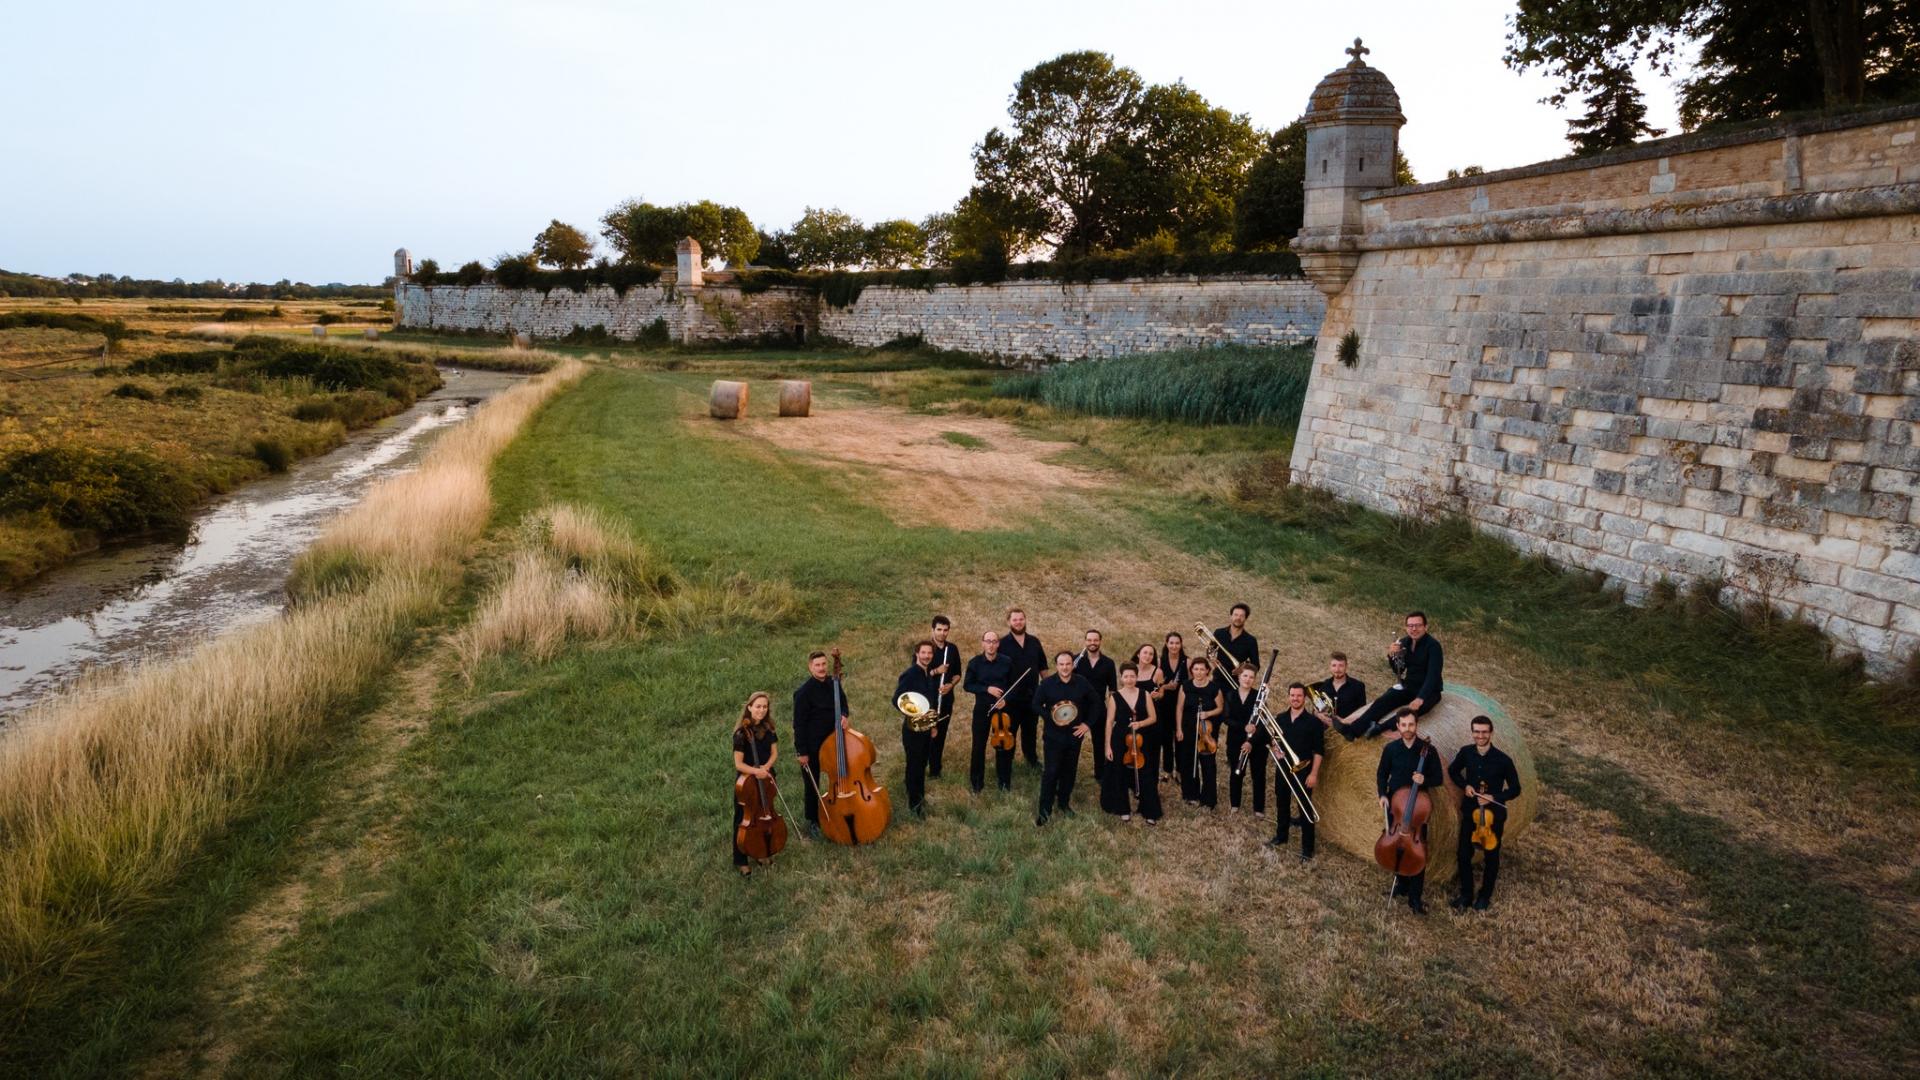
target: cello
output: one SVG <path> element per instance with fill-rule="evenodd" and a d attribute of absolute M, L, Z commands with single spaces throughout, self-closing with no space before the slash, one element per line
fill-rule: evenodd
<path fill-rule="evenodd" d="M 1378 864 L 1400 876 L 1415 876 L 1423 871 L 1428 860 L 1423 831 L 1431 813 L 1431 798 L 1421 786 L 1411 783 L 1390 793 L 1383 832 L 1376 844 L 1375 855 Z M 1429 738 L 1419 737 L 1420 755 L 1415 771 L 1424 774 L 1425 759 L 1432 749 Z"/>
<path fill-rule="evenodd" d="M 821 802 L 819 828 L 831 842 L 851 846 L 874 842 L 884 831 L 891 819 L 890 796 L 874 779 L 872 768 L 876 758 L 872 740 L 848 725 L 842 711 L 842 667 L 839 648 L 832 648 L 835 732 L 821 744 L 818 753 L 821 769 L 819 797 Z"/>
<path fill-rule="evenodd" d="M 741 819 L 735 834 L 735 843 L 739 850 L 754 860 L 764 862 L 781 852 L 787 844 L 788 832 L 786 823 L 775 807 L 777 788 L 773 779 L 756 777 L 741 773 L 735 780 L 735 799 L 741 811 Z"/>

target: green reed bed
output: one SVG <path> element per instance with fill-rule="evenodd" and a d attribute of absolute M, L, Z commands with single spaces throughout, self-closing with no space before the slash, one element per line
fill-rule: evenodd
<path fill-rule="evenodd" d="M 1299 423 L 1313 357 L 1310 345 L 1279 348 L 1226 347 L 1182 350 L 1061 364 L 1041 372 L 1013 375 L 996 381 L 993 392 L 998 396 L 1035 400 L 1058 410 L 1108 417 L 1126 417 L 1207 425 L 1252 424 L 1291 428 Z"/>

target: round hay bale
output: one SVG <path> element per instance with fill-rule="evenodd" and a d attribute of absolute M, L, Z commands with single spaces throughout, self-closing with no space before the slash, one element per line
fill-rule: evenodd
<path fill-rule="evenodd" d="M 367 340 L 378 340 L 380 333 L 378 329 L 368 328 L 363 331 L 363 338 Z"/>
<path fill-rule="evenodd" d="M 717 419 L 736 419 L 746 416 L 748 397 L 748 384 L 743 381 L 715 380 L 710 391 L 710 415 Z"/>
<path fill-rule="evenodd" d="M 521 332 L 517 332 L 512 335 L 512 341 L 514 348 L 522 350 L 530 350 L 533 346 L 533 341 L 532 337 L 529 333 Z"/>
<path fill-rule="evenodd" d="M 1378 737 L 1350 743 L 1330 731 L 1315 802 L 1321 816 L 1318 836 L 1357 857 L 1372 863 L 1374 847 L 1384 825 L 1375 780 L 1381 752 L 1388 740 Z M 1420 720 L 1420 732 L 1432 740 L 1442 772 L 1462 746 L 1471 745 L 1470 722 L 1475 715 L 1488 715 L 1494 723 L 1493 745 L 1513 757 L 1523 793 L 1509 805 L 1502 843 L 1503 849 L 1523 836 L 1536 813 L 1541 793 L 1537 770 L 1520 730 L 1496 701 L 1469 687 L 1447 682 L 1440 704 Z M 1461 820 L 1458 811 L 1460 792 L 1449 783 L 1433 792 L 1433 813 L 1429 819 L 1427 880 L 1430 884 L 1449 882 L 1455 877 L 1455 853 Z"/>
<path fill-rule="evenodd" d="M 781 382 L 778 406 L 778 415 L 782 417 L 806 417 L 810 415 L 811 397 L 811 383 L 807 380 L 785 380 Z"/>
<path fill-rule="evenodd" d="M 328 335 L 325 327 L 321 325 L 314 325 L 311 330 L 312 336 L 319 338 L 324 338 Z"/>

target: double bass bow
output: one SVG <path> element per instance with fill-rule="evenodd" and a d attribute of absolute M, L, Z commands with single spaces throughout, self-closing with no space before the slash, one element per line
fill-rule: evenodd
<path fill-rule="evenodd" d="M 891 820 L 891 807 L 889 793 L 874 780 L 875 748 L 870 738 L 849 726 L 842 712 L 842 666 L 839 648 L 832 649 L 835 732 L 823 742 L 817 753 L 822 766 L 819 796 L 821 804 L 819 828 L 831 842 L 851 846 L 870 843 L 878 838 Z"/>

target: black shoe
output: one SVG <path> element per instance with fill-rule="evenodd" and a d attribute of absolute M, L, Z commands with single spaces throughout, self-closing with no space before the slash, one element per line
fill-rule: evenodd
<path fill-rule="evenodd" d="M 1003 793 L 1011 792 L 1010 784 L 998 784 L 998 790 Z"/>
<path fill-rule="evenodd" d="M 925 803 L 909 807 L 911 813 L 919 820 L 925 820 L 927 816 Z"/>
<path fill-rule="evenodd" d="M 1301 863 L 1309 863 L 1313 860 L 1314 856 L 1313 852 L 1301 852 L 1298 857 Z"/>
<path fill-rule="evenodd" d="M 1036 817 L 1035 822 L 1036 827 L 1043 827 L 1049 822 L 1049 815 L 1045 813 L 1041 813 Z"/>
<path fill-rule="evenodd" d="M 1475 900 L 1472 905 L 1473 910 L 1480 911 L 1487 911 L 1490 907 L 1490 898 L 1483 896 Z"/>
<path fill-rule="evenodd" d="M 1422 901 L 1418 899 L 1409 899 L 1409 905 L 1410 909 L 1413 914 L 1422 916 L 1426 914 L 1426 910 Z"/>
<path fill-rule="evenodd" d="M 1077 815 L 1072 808 L 1067 806 L 1060 806 L 1057 812 L 1067 818 L 1073 818 Z"/>
<path fill-rule="evenodd" d="M 1464 896 L 1456 896 L 1450 900 L 1449 906 L 1456 911 L 1465 911 L 1469 906 L 1470 902 L 1468 898 Z"/>

